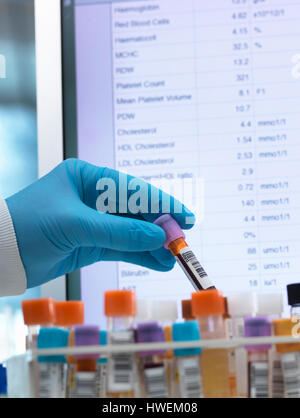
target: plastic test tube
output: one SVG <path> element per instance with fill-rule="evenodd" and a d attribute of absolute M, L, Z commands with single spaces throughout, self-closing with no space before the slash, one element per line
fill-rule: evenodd
<path fill-rule="evenodd" d="M 147 322 L 152 322 L 153 320 L 151 316 L 151 300 L 145 299 L 137 299 L 136 304 L 136 309 L 135 324 L 137 325 L 138 323 Z"/>
<path fill-rule="evenodd" d="M 76 362 L 76 369 L 74 379 L 74 385 L 71 390 L 71 398 L 98 398 L 98 392 L 99 392 L 97 379 L 98 375 L 96 371 L 97 363 L 100 354 L 90 354 L 78 354 L 74 355 Z M 78 347 L 81 346 L 99 346 L 99 326 L 80 325 L 74 327 L 74 346 Z"/>
<path fill-rule="evenodd" d="M 190 248 L 185 241 L 185 235 L 181 228 L 176 221 L 171 215 L 165 214 L 156 219 L 154 223 L 159 226 L 165 231 L 166 239 L 164 246 L 165 248 L 170 250 L 186 275 L 195 290 L 209 289 L 214 288 L 213 284 Z"/>
<path fill-rule="evenodd" d="M 269 392 L 269 366 L 268 355 L 271 345 L 269 344 L 262 344 L 258 345 L 249 345 L 245 346 L 248 352 L 248 394 L 249 398 L 268 398 Z M 250 318 L 245 318 L 245 337 L 254 337 L 271 336 L 271 323 L 267 317 L 252 317 Z"/>
<path fill-rule="evenodd" d="M 228 314 L 230 315 L 230 319 L 225 320 L 227 331 L 229 328 L 229 338 L 240 338 L 244 337 L 244 317 L 249 316 L 254 316 L 256 309 L 256 299 L 254 293 L 246 292 L 244 293 L 240 293 L 229 295 L 227 298 Z M 231 388 L 233 385 L 232 379 L 236 380 L 235 386 L 236 388 L 236 396 L 244 398 L 248 396 L 248 376 L 247 353 L 246 349 L 243 347 L 238 347 L 229 351 L 229 364 L 231 380 Z"/>
<path fill-rule="evenodd" d="M 136 312 L 136 296 L 134 291 L 128 290 L 114 290 L 110 291 L 106 291 L 104 295 L 105 314 L 107 317 L 107 343 L 120 345 L 134 343 L 134 332 L 133 325 Z M 118 353 L 112 353 L 108 354 L 107 365 L 107 395 L 110 397 L 134 397 L 134 382 L 136 370 L 135 371 L 134 357 L 133 353 L 120 352 Z"/>
<path fill-rule="evenodd" d="M 98 389 L 98 398 L 106 398 L 107 375 L 107 354 L 100 356 L 97 362 L 96 371 L 97 375 Z M 99 335 L 99 340 L 100 346 L 104 346 L 107 345 L 107 331 L 105 330 L 100 330 Z"/>
<path fill-rule="evenodd" d="M 178 319 L 178 308 L 176 300 L 154 300 L 150 302 L 150 313 L 152 320 L 157 321 L 165 328 L 169 328 L 165 333 L 170 331 L 170 335 L 172 332 L 172 327 L 173 323 Z"/>
<path fill-rule="evenodd" d="M 222 293 L 214 289 L 192 293 L 192 311 L 198 322 L 202 340 L 223 338 L 226 338 L 223 316 L 225 311 L 224 300 Z M 226 398 L 231 396 L 229 381 L 229 361 L 228 350 L 224 348 L 216 349 L 203 349 L 201 357 L 203 385 L 203 393 L 205 398 Z"/>
<path fill-rule="evenodd" d="M 300 343 L 283 343 L 276 345 L 276 349 L 280 356 L 282 365 L 284 386 L 284 397 L 289 398 L 300 398 Z M 273 327 L 275 336 L 293 336 L 293 332 L 298 333 L 299 329 L 299 323 L 297 324 L 290 318 L 285 319 L 278 319 L 273 321 Z"/>
<path fill-rule="evenodd" d="M 256 293 L 256 316 L 267 316 L 271 320 L 280 318 L 283 312 L 283 299 L 281 293 Z"/>
<path fill-rule="evenodd" d="M 54 300 L 51 298 L 39 298 L 41 299 L 22 300 L 22 307 L 24 323 L 28 326 L 28 334 L 26 338 L 26 349 L 35 349 L 37 345 L 37 337 L 41 327 L 52 327 L 55 319 Z M 30 393 L 30 397 L 39 397 L 39 384 L 41 375 L 39 370 L 44 367 L 39 365 L 36 361 L 30 361 L 28 364 L 28 370 Z"/>
<path fill-rule="evenodd" d="M 290 306 L 291 318 L 295 317 L 294 320 L 295 322 L 299 321 L 300 317 L 300 283 L 293 283 L 295 284 L 291 284 L 287 285 L 287 289 L 288 303 Z"/>
<path fill-rule="evenodd" d="M 151 306 L 151 300 L 147 299 L 137 299 L 136 304 L 136 315 L 134 321 L 134 328 L 136 329 L 139 323 L 153 322 L 153 317 L 152 319 L 150 310 Z M 141 386 L 139 380 L 141 380 L 137 378 L 135 379 L 134 380 L 134 393 L 136 398 L 140 398 L 141 396 Z"/>
<path fill-rule="evenodd" d="M 22 307 L 24 323 L 28 326 L 28 335 L 26 339 L 26 349 L 32 349 L 36 348 L 37 336 L 41 326 L 45 327 L 49 327 L 53 325 L 55 319 L 54 302 L 53 298 L 39 298 L 41 299 L 22 300 Z"/>
<path fill-rule="evenodd" d="M 66 394 L 66 370 L 67 364 L 65 355 L 54 355 L 52 356 L 38 356 L 39 368 L 40 375 L 39 376 L 39 397 L 44 398 L 65 398 Z M 69 332 L 66 330 L 52 327 L 54 328 L 41 328 L 37 338 L 37 349 L 55 348 L 68 347 Z"/>
<path fill-rule="evenodd" d="M 136 357 L 137 361 L 137 366 L 141 397 L 150 398 L 154 397 L 165 398 L 169 397 L 167 377 L 165 365 L 162 356 L 165 352 L 165 350 L 152 350 L 147 351 L 142 351 L 138 352 Z M 141 323 L 137 325 L 136 334 L 136 343 L 144 343 L 165 342 L 165 336 L 163 328 L 156 322 L 147 322 L 145 323 Z"/>
<path fill-rule="evenodd" d="M 256 316 L 267 316 L 270 321 L 277 319 L 279 319 L 282 314 L 283 310 L 283 299 L 281 293 L 256 293 Z M 269 398 L 284 398 L 284 386 L 280 355 L 277 351 L 274 344 L 269 351 Z"/>
<path fill-rule="evenodd" d="M 236 397 L 237 395 L 236 371 L 235 360 L 235 349 L 230 349 L 228 350 L 229 360 L 229 381 L 230 387 L 231 397 Z M 225 328 L 225 332 L 226 338 L 230 338 L 229 339 L 233 338 L 232 321 L 231 317 L 228 311 L 228 304 L 227 297 L 224 297 L 224 300 L 225 312 L 223 315 L 224 322 Z"/>
<path fill-rule="evenodd" d="M 172 342 L 172 326 L 174 322 L 178 319 L 178 308 L 176 300 L 155 300 L 150 303 L 150 310 L 151 318 L 156 321 L 163 327 L 165 336 L 165 342 Z M 163 356 L 163 360 L 165 364 L 168 386 L 168 391 L 171 397 L 173 397 L 172 390 L 172 377 L 174 374 L 174 369 L 175 365 L 174 360 L 174 350 L 167 350 Z"/>
<path fill-rule="evenodd" d="M 55 326 L 56 326 L 69 331 L 69 346 L 72 346 L 74 337 L 72 327 L 78 325 L 82 325 L 84 322 L 84 303 L 81 301 L 59 301 L 54 303 L 55 315 Z M 66 376 L 64 379 L 66 382 L 66 397 L 69 397 L 74 385 L 75 361 L 74 356 L 67 356 L 67 369 Z"/>
<path fill-rule="evenodd" d="M 173 392 L 176 398 L 178 396 L 181 398 L 202 398 L 203 396 L 200 360 L 201 348 L 193 348 L 175 349 L 174 351 L 176 362 L 175 368 L 176 372 L 174 377 L 172 380 L 177 387 Z M 172 335 L 173 333 L 173 342 L 196 341 L 200 340 L 200 333 L 197 321 L 190 321 L 182 323 L 177 323 L 173 324 Z"/>

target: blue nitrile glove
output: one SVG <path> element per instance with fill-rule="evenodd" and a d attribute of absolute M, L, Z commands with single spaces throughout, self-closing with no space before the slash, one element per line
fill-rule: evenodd
<path fill-rule="evenodd" d="M 168 271 L 174 266 L 174 258 L 169 251 L 164 249 L 165 233 L 160 227 L 150 223 L 161 214 L 142 213 L 118 215 L 119 207 L 124 206 L 124 198 L 117 195 L 115 205 L 117 214 L 101 213 L 96 209 L 97 198 L 106 192 L 97 190 L 96 185 L 99 179 L 108 178 L 115 180 L 117 191 L 119 186 L 119 173 L 126 187 L 127 183 L 134 178 L 108 168 L 100 168 L 85 162 L 75 159 L 69 159 L 60 164 L 52 171 L 26 188 L 6 199 L 7 204 L 13 221 L 20 253 L 27 277 L 27 288 L 39 285 L 66 273 L 101 260 L 112 260 L 129 262 L 161 271 Z M 189 228 L 193 225 L 194 217 L 192 213 L 183 206 L 183 213 L 173 215 L 182 228 Z M 173 214 L 175 199 L 171 198 L 170 213 Z M 159 191 L 159 202 L 166 196 L 163 192 Z M 128 191 L 127 200 L 137 191 Z M 146 188 L 150 189 L 150 185 L 144 182 Z M 189 219 L 190 224 L 186 224 L 187 215 Z M 148 201 L 150 209 L 150 192 Z"/>

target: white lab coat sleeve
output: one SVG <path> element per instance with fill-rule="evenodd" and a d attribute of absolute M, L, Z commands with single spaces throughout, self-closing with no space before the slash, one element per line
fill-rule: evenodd
<path fill-rule="evenodd" d="M 9 296 L 21 294 L 25 292 L 27 282 L 24 267 L 20 255 L 12 219 L 5 200 L 0 197 L 0 297 L 5 296 Z"/>

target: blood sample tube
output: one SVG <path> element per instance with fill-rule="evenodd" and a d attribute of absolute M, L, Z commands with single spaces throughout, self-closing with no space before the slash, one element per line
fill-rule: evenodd
<path fill-rule="evenodd" d="M 283 374 L 280 355 L 277 351 L 274 344 L 269 351 L 269 398 L 284 398 L 284 387 Z M 267 316 L 270 321 L 277 319 L 279 319 L 282 314 L 283 310 L 283 299 L 281 293 L 257 293 L 256 296 L 257 305 L 256 310 L 256 316 Z"/>
<path fill-rule="evenodd" d="M 22 303 L 22 307 L 24 323 L 28 326 L 28 334 L 26 337 L 26 349 L 35 349 L 37 346 L 37 340 L 41 327 L 48 328 L 52 327 L 55 320 L 54 300 L 51 298 L 39 298 L 41 299 L 23 300 Z M 38 361 L 30 361 L 28 364 L 29 368 L 30 390 L 30 397 L 40 397 L 40 383 L 43 365 L 40 367 Z"/>
<path fill-rule="evenodd" d="M 89 354 L 80 354 L 74 355 L 76 362 L 75 380 L 74 385 L 71 390 L 71 398 L 98 398 L 98 384 L 97 379 L 98 375 L 96 371 L 97 363 L 99 356 L 96 352 Z M 99 327 L 97 326 L 82 325 L 74 327 L 74 346 L 99 346 Z"/>
<path fill-rule="evenodd" d="M 224 339 L 226 336 L 223 316 L 225 312 L 225 302 L 221 292 L 215 289 L 211 289 L 206 291 L 199 291 L 192 294 L 192 314 L 196 317 L 198 322 L 202 340 L 215 339 Z M 231 397 L 229 373 L 229 351 L 225 348 L 210 348 L 202 350 L 201 359 L 203 383 L 203 389 L 204 397 L 211 398 L 222 398 Z"/>
<path fill-rule="evenodd" d="M 172 342 L 172 326 L 174 322 L 178 319 L 178 306 L 176 300 L 155 300 L 151 301 L 150 310 L 151 316 L 153 320 L 158 322 L 163 328 L 166 342 Z M 165 352 L 162 356 L 165 364 L 170 397 L 173 397 L 172 390 L 171 380 L 174 373 L 174 369 L 175 365 L 174 360 L 174 351 L 171 349 Z"/>
<path fill-rule="evenodd" d="M 73 345 L 74 336 L 73 331 L 73 327 L 77 325 L 82 325 L 84 322 L 84 303 L 81 301 L 59 301 L 54 303 L 55 313 L 55 326 L 56 326 L 69 331 L 69 346 Z M 68 364 L 67 368 L 66 385 L 66 397 L 69 397 L 74 384 L 75 360 L 73 356 L 67 356 L 67 360 Z"/>
<path fill-rule="evenodd" d="M 244 317 L 254 316 L 256 309 L 256 298 L 254 293 L 245 292 L 243 293 L 238 293 L 230 295 L 227 298 L 228 312 L 231 318 L 225 320 L 227 330 L 230 329 L 229 338 L 240 338 L 244 337 Z M 229 350 L 230 359 L 229 362 L 231 381 L 231 385 L 233 383 L 234 375 L 236 380 L 236 396 L 245 398 L 248 397 L 248 373 L 247 352 L 244 347 L 237 347 Z"/>
<path fill-rule="evenodd" d="M 97 362 L 96 373 L 97 371 L 97 388 L 98 398 L 106 398 L 107 374 L 107 354 L 105 353 L 106 354 L 101 354 Z M 107 344 L 107 331 L 102 329 L 99 333 L 99 340 L 100 346 L 106 346 Z"/>
<path fill-rule="evenodd" d="M 28 335 L 26 339 L 26 349 L 31 349 L 36 348 L 37 336 L 41 326 L 46 327 L 53 326 L 54 320 L 55 320 L 54 301 L 52 298 L 39 298 L 41 299 L 22 300 L 22 307 L 24 323 L 28 326 Z"/>
<path fill-rule="evenodd" d="M 66 379 L 67 361 L 65 355 L 53 355 L 51 356 L 38 356 L 39 370 L 39 397 L 44 398 L 66 398 Z M 49 328 L 41 328 L 37 338 L 37 348 L 39 349 L 60 348 L 69 346 L 68 345 L 69 332 L 66 330 L 53 327 Z"/>
<path fill-rule="evenodd" d="M 104 296 L 105 314 L 107 318 L 107 341 L 108 345 L 112 344 L 121 345 L 134 343 L 135 339 L 133 324 L 136 313 L 136 296 L 134 291 L 128 290 L 112 290 L 105 292 Z M 133 353 L 125 352 L 112 353 L 108 354 L 107 365 L 107 393 L 108 397 L 134 397 L 134 380 L 136 376 L 134 357 Z"/>
<path fill-rule="evenodd" d="M 248 394 L 249 398 L 268 398 L 269 392 L 269 351 L 272 345 L 268 344 L 260 344 L 258 345 L 247 345 L 246 348 L 248 352 Z M 255 317 L 245 318 L 245 337 L 256 337 L 271 336 L 271 323 L 267 317 L 259 316 L 261 317 Z"/>
<path fill-rule="evenodd" d="M 276 349 L 281 358 L 281 362 L 283 374 L 284 390 L 284 398 L 300 398 L 300 343 L 282 343 L 280 344 L 276 344 Z M 273 327 L 275 336 L 280 337 L 289 336 L 287 337 L 297 336 L 293 333 L 298 334 L 299 328 L 299 322 L 295 324 L 295 322 L 290 318 L 286 318 L 282 319 L 277 319 L 273 320 Z"/>
<path fill-rule="evenodd" d="M 136 356 L 137 362 L 137 368 L 141 390 L 140 391 L 141 396 L 146 398 L 159 397 L 166 398 L 169 396 L 168 389 L 168 385 L 166 371 L 166 367 L 162 357 L 165 352 L 164 350 L 140 351 Z M 144 323 L 138 324 L 136 332 L 136 342 L 139 343 L 164 342 L 165 340 L 164 329 L 156 322 L 148 322 Z"/>
<path fill-rule="evenodd" d="M 188 245 L 185 240 L 185 235 L 181 228 L 176 221 L 171 215 L 165 214 L 156 219 L 154 223 L 162 228 L 166 234 L 166 240 L 164 246 L 165 248 L 170 250 L 187 277 L 196 291 L 201 290 L 214 288 L 214 285 Z"/>
<path fill-rule="evenodd" d="M 190 348 L 176 349 L 174 350 L 176 365 L 176 371 L 174 380 L 173 378 L 173 383 L 177 383 L 178 389 L 172 392 L 182 398 L 203 398 L 202 382 L 200 358 L 201 348 L 198 348 Z M 200 340 L 200 333 L 197 321 L 189 321 L 182 323 L 177 323 L 173 324 L 172 332 L 173 334 L 173 341 L 177 342 L 190 341 L 195 341 Z"/>

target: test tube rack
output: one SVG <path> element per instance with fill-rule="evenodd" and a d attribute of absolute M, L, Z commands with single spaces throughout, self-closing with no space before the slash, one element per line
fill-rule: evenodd
<path fill-rule="evenodd" d="M 92 346 L 68 347 L 53 349 L 35 349 L 28 352 L 31 358 L 43 355 L 65 355 L 88 354 L 106 354 L 122 352 L 135 352 L 151 350 L 168 350 L 184 348 L 192 348 L 201 347 L 202 349 L 233 348 L 242 347 L 248 345 L 274 344 L 293 343 L 300 342 L 300 336 L 286 336 L 278 337 L 274 336 L 264 337 L 235 338 L 229 339 L 216 339 L 195 341 L 177 342 L 154 343 L 124 344 L 120 345 Z"/>
<path fill-rule="evenodd" d="M 23 354 L 11 357 L 4 362 L 5 367 L 6 366 L 13 389 L 11 393 L 18 397 L 34 397 L 32 390 L 35 386 L 34 365 L 38 356 L 64 355 L 91 354 L 96 354 L 107 356 L 113 353 L 123 352 L 128 352 L 136 353 L 140 351 L 157 350 L 171 350 L 183 348 L 193 348 L 200 347 L 203 349 L 216 349 L 220 348 L 233 349 L 250 345 L 294 343 L 300 342 L 300 335 L 293 337 L 286 336 L 282 337 L 271 336 L 267 337 L 234 338 L 230 339 L 216 339 L 197 341 L 176 342 L 154 343 L 139 343 L 116 345 L 106 345 L 84 346 L 44 349 L 37 349 L 29 350 Z"/>

